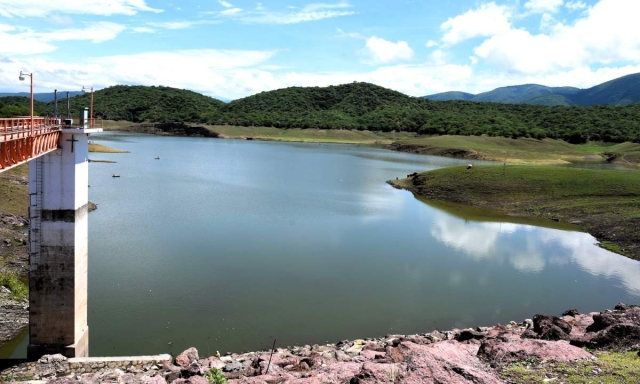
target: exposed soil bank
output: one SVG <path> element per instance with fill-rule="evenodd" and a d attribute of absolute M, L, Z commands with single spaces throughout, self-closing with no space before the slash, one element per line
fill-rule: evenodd
<path fill-rule="evenodd" d="M 559 167 L 531 166 L 512 166 L 506 167 L 490 166 L 467 168 L 458 166 L 410 175 L 407 179 L 388 181 L 395 187 L 409 190 L 420 197 L 468 205 L 514 216 L 529 216 L 576 224 L 598 239 L 602 247 L 640 261 L 640 233 L 637 229 L 640 224 L 640 174 L 636 171 L 618 171 L 575 169 Z"/>
<path fill-rule="evenodd" d="M 402 152 L 418 154 L 442 156 L 461 158 L 469 159 L 482 160 L 487 157 L 475 151 L 459 149 L 436 147 L 394 143 L 384 147 L 387 149 Z"/>
<path fill-rule="evenodd" d="M 46 380 L 50 383 L 140 383 L 207 384 L 206 374 L 224 375 L 230 384 L 253 384 L 294 383 L 298 384 L 343 383 L 510 383 L 529 382 L 524 375 L 539 373 L 545 381 L 578 379 L 582 382 L 637 382 L 640 378 L 640 356 L 636 356 L 640 348 L 640 307 L 618 304 L 614 310 L 580 315 L 577 310 L 568 310 L 560 317 L 537 315 L 520 323 L 513 322 L 505 325 L 411 335 L 388 335 L 384 338 L 344 341 L 334 344 L 279 348 L 271 353 L 266 351 L 201 358 L 196 348 L 190 348 L 175 358 L 174 363 L 150 364 L 118 369 L 115 363 L 105 362 L 94 367 L 80 366 L 59 355 L 45 356 L 36 364 L 22 364 L 3 371 L 0 375 L 16 380 Z M 633 355 L 628 353 L 613 356 L 624 360 L 624 364 L 611 364 L 610 351 L 619 353 L 632 351 Z"/>

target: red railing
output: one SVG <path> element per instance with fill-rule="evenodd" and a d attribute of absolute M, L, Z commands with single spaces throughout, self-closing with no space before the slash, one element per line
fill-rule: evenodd
<path fill-rule="evenodd" d="M 0 171 L 5 170 L 57 149 L 61 130 L 63 127 L 59 118 L 45 117 L 16 117 L 12 118 L 4 118 L 0 119 Z"/>

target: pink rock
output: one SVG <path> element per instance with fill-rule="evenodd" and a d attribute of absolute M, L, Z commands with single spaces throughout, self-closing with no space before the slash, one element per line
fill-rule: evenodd
<path fill-rule="evenodd" d="M 582 360 L 594 360 L 595 357 L 582 349 L 571 345 L 565 341 L 550 341 L 531 339 L 524 339 L 514 334 L 504 333 L 501 337 L 484 341 L 480 347 L 478 354 L 482 359 L 492 364 L 499 364 L 526 359 L 532 357 L 545 361 L 551 361 L 564 362 Z"/>
<path fill-rule="evenodd" d="M 371 362 L 365 362 L 361 370 L 354 378 L 351 379 L 352 384 L 354 382 L 363 384 L 368 383 L 397 383 L 402 373 L 406 373 L 406 367 L 403 367 L 399 364 L 379 364 Z"/>
<path fill-rule="evenodd" d="M 198 352 L 196 348 L 191 347 L 183 352 L 179 355 L 177 356 L 175 360 L 177 365 L 184 368 L 188 367 L 191 363 L 196 362 L 200 359 L 199 358 Z"/>
<path fill-rule="evenodd" d="M 188 379 L 186 384 L 210 384 L 209 380 L 205 379 L 204 377 L 198 376 L 193 376 Z"/>
<path fill-rule="evenodd" d="M 167 384 L 165 379 L 161 376 L 155 376 L 147 378 L 146 378 L 142 380 L 142 383 L 145 384 Z"/>
<path fill-rule="evenodd" d="M 384 352 L 378 352 L 374 350 L 363 350 L 360 355 L 363 358 L 367 360 L 372 360 L 379 359 L 385 357 L 386 353 Z"/>
<path fill-rule="evenodd" d="M 563 319 L 572 326 L 570 334 L 571 338 L 583 336 L 586 332 L 587 327 L 591 326 L 593 323 L 593 314 L 597 313 L 593 313 L 591 314 L 579 314 L 575 316 L 564 316 Z"/>
<path fill-rule="evenodd" d="M 437 383 L 466 384 L 470 383 L 481 384 L 498 384 L 503 382 L 487 370 L 489 370 L 488 366 L 477 358 L 478 345 L 464 344 L 451 340 L 427 345 L 419 345 L 407 342 L 403 342 L 399 347 L 405 357 L 406 371 L 400 372 L 399 382 L 410 384 L 415 383 Z"/>

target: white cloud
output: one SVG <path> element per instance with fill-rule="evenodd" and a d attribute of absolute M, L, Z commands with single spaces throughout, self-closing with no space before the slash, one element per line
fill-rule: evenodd
<path fill-rule="evenodd" d="M 401 61 L 407 61 L 413 59 L 414 52 L 406 41 L 399 41 L 395 43 L 373 36 L 368 39 L 366 43 L 366 48 L 374 64 L 384 64 Z"/>
<path fill-rule="evenodd" d="M 543 13 L 547 12 L 552 13 L 556 13 L 563 4 L 563 0 L 528 0 L 524 5 L 525 9 L 532 13 Z"/>
<path fill-rule="evenodd" d="M 131 30 L 137 33 L 155 33 L 155 31 L 153 28 L 145 27 L 135 27 Z"/>
<path fill-rule="evenodd" d="M 232 4 L 228 2 L 223 0 L 219 0 L 219 3 L 224 7 L 228 8 L 232 8 L 233 6 Z"/>
<path fill-rule="evenodd" d="M 602 0 L 586 12 L 584 17 L 578 19 L 571 25 L 555 24 L 548 33 L 534 35 L 524 29 L 513 29 L 496 35 L 485 41 L 475 49 L 475 55 L 493 65 L 497 65 L 500 69 L 527 74 L 536 74 L 540 76 L 560 71 L 565 71 L 592 65 L 608 65 L 618 62 L 640 62 L 640 30 L 637 26 L 636 14 L 640 14 L 640 2 L 633 0 Z M 624 13 L 619 11 L 625 9 Z"/>
<path fill-rule="evenodd" d="M 586 3 L 585 3 L 581 1 L 570 1 L 565 4 L 565 7 L 570 10 L 579 10 L 584 9 L 587 7 Z"/>
<path fill-rule="evenodd" d="M 0 45 L 0 54 L 9 55 L 27 55 L 51 52 L 55 50 L 55 46 L 41 39 L 34 33 L 27 29 L 18 29 L 12 26 L 4 24 L 0 24 L 0 41 L 3 41 Z"/>
<path fill-rule="evenodd" d="M 56 29 L 48 32 L 36 32 L 27 28 L 18 28 L 4 24 L 0 24 L 0 54 L 11 55 L 27 55 L 45 53 L 54 51 L 58 48 L 51 42 L 61 41 L 80 40 L 87 40 L 94 43 L 98 43 L 114 39 L 119 34 L 127 28 L 122 25 L 108 22 L 89 23 L 85 28 Z"/>
<path fill-rule="evenodd" d="M 220 12 L 221 15 L 233 15 L 242 12 L 242 9 L 240 8 L 230 8 Z"/>
<path fill-rule="evenodd" d="M 441 29 L 445 33 L 442 39 L 444 43 L 453 45 L 475 37 L 482 37 L 493 36 L 510 30 L 511 26 L 509 19 L 511 15 L 509 8 L 505 6 L 499 6 L 492 2 L 487 4 L 482 4 L 477 10 L 470 10 L 463 14 L 449 19 L 441 25 Z"/>
<path fill-rule="evenodd" d="M 149 22 L 146 24 L 155 27 L 173 30 L 183 29 L 187 29 L 197 25 L 206 24 L 211 24 L 216 22 L 209 20 L 189 21 L 183 20 L 181 21 L 157 22 Z"/>
<path fill-rule="evenodd" d="M 58 41 L 81 40 L 89 40 L 95 43 L 98 43 L 114 39 L 119 34 L 127 28 L 119 24 L 108 22 L 98 22 L 96 23 L 91 23 L 85 28 L 60 29 L 45 33 L 40 34 L 42 41 Z"/>
<path fill-rule="evenodd" d="M 260 4 L 256 8 L 256 9 L 241 16 L 237 15 L 240 12 L 230 13 L 219 12 L 210 14 L 229 17 L 233 17 L 245 23 L 252 24 L 295 24 L 303 22 L 308 22 L 337 17 L 347 16 L 355 14 L 353 11 L 345 10 L 351 6 L 347 3 L 337 3 L 335 4 L 310 4 L 300 9 L 293 7 L 287 7 L 291 10 L 284 12 L 270 11 Z"/>
<path fill-rule="evenodd" d="M 110 15 L 118 14 L 133 15 L 141 11 L 158 13 L 163 10 L 151 8 L 147 5 L 145 0 L 58 0 L 52 1 L 30 0 L 0 0 L 0 16 L 9 17 L 17 16 L 20 17 L 44 17 L 54 13 L 77 14 Z"/>
<path fill-rule="evenodd" d="M 437 46 L 438 44 L 437 42 L 433 40 L 429 40 L 426 44 L 426 47 L 429 48 Z"/>

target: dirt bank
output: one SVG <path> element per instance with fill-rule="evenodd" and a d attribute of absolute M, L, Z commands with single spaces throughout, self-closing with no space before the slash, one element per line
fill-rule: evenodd
<path fill-rule="evenodd" d="M 398 143 L 392 143 L 384 147 L 387 149 L 402 152 L 418 154 L 442 156 L 480 160 L 485 159 L 485 156 L 475 151 L 459 149 L 437 147 L 418 145 L 410 145 Z"/>

